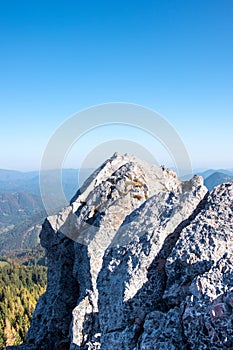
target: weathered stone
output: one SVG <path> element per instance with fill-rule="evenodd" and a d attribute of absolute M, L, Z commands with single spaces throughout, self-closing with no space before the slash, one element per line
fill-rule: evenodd
<path fill-rule="evenodd" d="M 233 348 L 233 258 L 233 183 L 220 185 L 209 195 L 201 177 L 195 176 L 192 180 L 184 182 L 179 180 L 174 172 L 166 168 L 147 164 L 133 156 L 115 154 L 90 176 L 68 206 L 57 215 L 48 217 L 43 226 L 41 234 L 41 244 L 45 247 L 48 260 L 48 284 L 46 292 L 40 299 L 36 307 L 26 344 L 12 349 L 31 350 L 48 349 L 93 350 L 146 350 L 229 349 Z"/>
<path fill-rule="evenodd" d="M 156 193 L 159 195 L 162 192 L 175 191 L 180 190 L 181 184 L 174 172 L 166 168 L 160 168 L 143 162 L 134 157 L 126 156 L 127 163 L 123 164 L 106 179 L 96 186 L 92 191 L 85 199 L 85 203 L 78 212 L 77 237 L 78 242 L 74 244 L 76 258 L 74 266 L 74 273 L 80 285 L 80 297 L 77 306 L 73 312 L 72 349 L 76 346 L 83 347 L 88 344 L 98 343 L 100 330 L 99 326 L 98 303 L 98 289 L 96 285 L 97 278 L 102 266 L 102 262 L 104 254 L 109 245 L 123 245 L 122 236 L 116 234 L 124 219 L 150 197 Z M 109 162 L 116 162 L 119 166 L 119 155 L 117 155 Z M 126 235 L 123 240 L 131 240 L 130 236 Z M 86 312 L 83 311 L 85 301 Z M 80 244 L 80 237 L 84 244 Z M 86 330 L 85 335 L 83 331 L 84 327 Z"/>
<path fill-rule="evenodd" d="M 168 311 L 167 313 L 163 313 L 158 311 L 154 311 L 148 314 L 145 320 L 144 327 L 144 331 L 142 335 L 138 345 L 141 350 L 145 350 L 158 349 L 163 350 L 169 349 L 175 350 L 177 349 L 182 350 L 186 350 L 186 344 L 184 343 L 183 332 L 181 321 L 181 313 L 179 308 L 175 306 L 175 308 Z"/>
<path fill-rule="evenodd" d="M 207 272 L 201 276 L 196 277 L 193 281 L 190 287 L 191 296 L 188 296 L 182 304 L 183 311 L 182 321 L 184 329 L 184 334 L 189 344 L 191 349 L 233 349 L 233 330 L 232 326 L 233 322 L 233 310 L 232 306 L 233 294 L 233 266 L 232 251 L 230 256 L 227 252 L 208 272 Z"/>
<path fill-rule="evenodd" d="M 224 184 L 219 186 L 208 196 L 206 204 L 197 217 L 190 225 L 181 232 L 180 237 L 166 263 L 167 285 L 164 297 L 169 306 L 178 305 L 188 293 L 190 284 L 195 277 L 209 270 L 213 264 L 217 262 L 226 252 L 232 251 L 233 247 L 233 202 L 232 185 L 228 184 Z"/>
<path fill-rule="evenodd" d="M 143 323 L 143 318 L 138 316 L 138 312 L 146 314 L 156 308 L 163 310 L 165 309 L 162 298 L 166 283 L 165 264 L 167 258 L 179 236 L 180 231 L 184 226 L 189 224 L 195 209 L 206 194 L 206 190 L 202 185 L 196 178 L 199 188 L 189 185 L 178 188 L 172 192 L 167 191 L 161 192 L 149 199 L 130 215 L 126 218 L 116 235 L 114 240 L 122 242 L 120 247 L 110 247 L 105 253 L 103 266 L 98 278 L 99 302 L 99 315 L 101 330 L 101 349 L 109 348 L 109 332 L 115 340 L 119 337 L 117 344 L 118 350 L 123 349 L 128 341 L 127 349 L 133 349 L 138 339 L 137 328 L 127 326 L 131 324 Z M 119 329 L 124 329 L 124 332 L 119 332 Z"/>

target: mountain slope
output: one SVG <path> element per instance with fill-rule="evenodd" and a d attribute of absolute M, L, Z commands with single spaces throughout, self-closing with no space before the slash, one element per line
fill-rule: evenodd
<path fill-rule="evenodd" d="M 222 173 L 226 175 L 233 176 L 233 170 L 231 169 L 208 169 L 204 171 L 194 170 L 195 173 L 203 177 L 205 181 L 205 179 L 206 179 L 213 174 L 217 172 L 218 174 L 218 172 Z"/>
<path fill-rule="evenodd" d="M 0 264 L 0 311 L 0 349 L 4 349 L 6 345 L 18 344 L 25 340 L 25 336 L 31 320 L 32 314 L 39 296 L 45 291 L 46 281 L 46 268 L 42 266 L 25 266 L 6 262 L 2 267 Z"/>
<path fill-rule="evenodd" d="M 25 172 L 21 172 L 17 171 L 0 169 L 0 193 L 6 193 L 23 192 L 29 194 L 36 195 L 40 195 L 39 171 Z M 65 195 L 68 201 L 72 197 L 77 189 L 78 183 L 82 184 L 83 181 L 89 176 L 93 169 L 62 169 L 61 177 Z M 53 176 L 54 172 L 52 169 L 41 173 L 46 174 L 47 178 L 53 180 Z M 52 193 L 53 188 L 51 188 Z"/>
<path fill-rule="evenodd" d="M 9 255 L 27 249 L 35 248 L 39 242 L 39 234 L 42 223 L 46 216 L 40 193 L 39 180 L 39 176 L 38 172 L 28 172 L 24 173 L 15 171 L 0 169 L 0 255 Z M 64 193 L 68 201 L 73 196 L 77 188 L 78 178 L 78 170 L 72 169 L 62 169 L 62 181 Z M 48 195 L 52 202 L 54 197 L 56 197 L 56 190 L 54 186 L 53 171 L 47 171 L 46 177 L 50 183 L 48 190 Z M 90 172 L 90 169 L 83 169 L 79 175 L 79 182 L 82 182 Z M 65 200 L 61 207 L 66 204 Z"/>
<path fill-rule="evenodd" d="M 6 193 L 0 194 L 0 229 L 1 231 L 1 226 L 5 227 L 8 223 L 10 225 L 14 225 L 19 222 L 27 220 L 27 219 L 38 211 L 43 209 L 43 204 L 40 197 L 31 194 L 20 192 L 16 192 L 12 193 Z"/>
<path fill-rule="evenodd" d="M 216 186 L 224 183 L 233 181 L 233 175 L 228 175 L 222 172 L 214 172 L 214 173 L 206 178 L 204 182 L 205 186 L 207 187 L 209 191 L 212 191 Z"/>

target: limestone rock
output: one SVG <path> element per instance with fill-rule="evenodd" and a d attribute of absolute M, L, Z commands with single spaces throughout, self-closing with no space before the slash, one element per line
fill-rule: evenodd
<path fill-rule="evenodd" d="M 146 314 L 155 309 L 166 310 L 162 298 L 166 282 L 165 265 L 167 259 L 182 228 L 189 223 L 195 213 L 194 209 L 198 206 L 207 191 L 198 180 L 198 187 L 186 183 L 181 192 L 179 187 L 176 192 L 161 192 L 149 199 L 130 215 L 126 218 L 116 235 L 115 239 L 119 242 L 118 235 L 121 239 L 121 245 L 108 249 L 105 254 L 103 266 L 98 278 L 99 302 L 99 316 L 101 332 L 101 349 L 125 349 L 133 349 L 137 342 L 139 334 L 136 325 L 142 325 Z M 126 243 L 123 241 L 126 236 Z"/>
<path fill-rule="evenodd" d="M 181 307 L 183 309 L 182 322 L 184 329 L 184 335 L 188 340 L 191 349 L 233 349 L 233 331 L 232 327 L 233 321 L 233 268 L 232 249 L 231 254 L 227 253 L 222 257 L 219 260 L 210 270 L 202 275 L 195 278 L 190 287 L 190 294 L 182 304 Z"/>
<path fill-rule="evenodd" d="M 169 306 L 173 306 L 179 304 L 187 294 L 190 285 L 192 281 L 196 276 L 206 272 L 227 252 L 232 251 L 233 247 L 233 189 L 232 184 L 224 184 L 217 187 L 208 197 L 205 206 L 196 218 L 189 226 L 182 231 L 180 237 L 166 263 L 167 284 L 164 296 Z"/>
<path fill-rule="evenodd" d="M 74 227 L 76 224 L 77 241 L 74 245 L 75 253 L 74 275 L 79 283 L 80 289 L 80 294 L 77 307 L 73 311 L 72 337 L 73 349 L 77 346 L 84 347 L 84 345 L 91 346 L 99 342 L 99 336 L 100 332 L 98 310 L 98 289 L 96 285 L 97 278 L 102 266 L 103 258 L 105 252 L 109 245 L 122 245 L 122 236 L 115 234 L 128 214 L 130 214 L 149 198 L 153 195 L 180 189 L 181 184 L 174 172 L 164 168 L 160 168 L 150 165 L 138 160 L 134 157 L 126 156 L 127 163 L 120 164 L 119 159 L 120 155 L 116 155 L 110 162 L 115 163 L 120 167 L 100 183 L 94 179 L 97 185 L 93 188 L 92 192 L 85 197 L 85 205 L 79 207 L 77 214 L 77 218 L 72 217 Z M 82 199 L 86 190 L 81 189 L 81 193 Z M 127 234 L 125 240 L 131 239 Z M 83 328 L 87 329 L 84 335 Z M 109 166 L 107 161 L 104 166 Z M 85 307 L 86 311 L 82 312 Z M 76 203 L 79 198 L 77 196 Z"/>
<path fill-rule="evenodd" d="M 46 292 L 40 299 L 35 310 L 26 343 L 15 348 L 33 350 L 45 349 L 96 350 L 138 350 L 229 349 L 233 348 L 232 330 L 233 314 L 233 184 L 229 183 L 217 187 L 209 195 L 201 177 L 195 176 L 189 181 L 183 182 L 179 180 L 174 172 L 164 167 L 159 167 L 145 163 L 133 156 L 115 154 L 92 174 L 72 200 L 69 206 L 56 215 L 46 218 L 41 234 L 41 244 L 45 247 L 48 260 L 48 284 Z"/>
<path fill-rule="evenodd" d="M 138 348 L 145 350 L 157 349 L 162 350 L 177 350 L 175 349 L 183 350 L 187 349 L 186 344 L 183 337 L 183 332 L 181 320 L 182 315 L 179 308 L 175 307 L 174 309 L 170 309 L 166 314 L 160 311 L 154 311 L 149 313 L 145 319 L 144 326 L 144 331 L 138 343 Z"/>

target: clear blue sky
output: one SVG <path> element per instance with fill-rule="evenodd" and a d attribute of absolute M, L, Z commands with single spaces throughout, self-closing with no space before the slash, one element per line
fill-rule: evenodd
<path fill-rule="evenodd" d="M 0 2 L 0 116 L 1 128 L 0 147 L 1 153 L 0 168 L 26 170 L 39 168 L 41 156 L 50 136 L 65 119 L 80 110 L 89 106 L 106 102 L 122 101 L 140 104 L 156 110 L 173 125 L 182 138 L 189 152 L 194 167 L 233 168 L 233 0 L 140 0 L 50 1 L 23 1 L 10 0 Z"/>

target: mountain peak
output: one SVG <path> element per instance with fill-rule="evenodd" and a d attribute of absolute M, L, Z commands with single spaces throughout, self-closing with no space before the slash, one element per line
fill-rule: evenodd
<path fill-rule="evenodd" d="M 204 331 L 205 324 L 200 321 L 203 314 L 209 323 L 213 325 L 213 317 L 222 321 L 211 326 L 217 333 L 227 335 L 229 314 L 227 310 L 231 294 L 231 282 L 225 279 L 220 260 L 224 266 L 230 265 L 232 246 L 231 240 L 233 232 L 232 217 L 233 184 L 221 185 L 209 194 L 200 176 L 194 176 L 190 181 L 181 181 L 173 171 L 163 166 L 159 167 L 145 162 L 132 155 L 115 153 L 112 157 L 104 162 L 86 181 L 74 197 L 69 206 L 56 215 L 48 217 L 44 223 L 40 236 L 42 244 L 46 250 L 48 262 L 48 284 L 47 291 L 38 302 L 28 334 L 27 342 L 21 349 L 99 349 L 103 350 L 128 349 L 184 349 L 187 343 L 193 349 L 202 348 L 206 343 L 210 349 L 213 345 L 212 331 Z M 214 280 L 216 273 L 222 278 L 218 288 Z M 219 337 L 219 348 L 226 348 Z M 222 302 L 216 289 L 222 290 Z M 205 305 L 205 309 L 201 309 L 201 304 Z"/>

